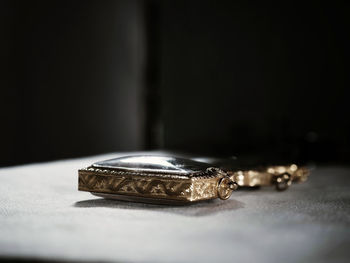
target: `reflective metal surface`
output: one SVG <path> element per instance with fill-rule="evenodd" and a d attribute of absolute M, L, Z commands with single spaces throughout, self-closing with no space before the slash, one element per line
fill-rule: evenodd
<path fill-rule="evenodd" d="M 143 155 L 137 156 L 129 156 L 118 158 L 108 160 L 99 162 L 93 164 L 93 167 L 114 169 L 134 171 L 140 172 L 161 173 L 166 173 L 181 174 L 185 175 L 202 172 L 206 170 L 210 165 L 206 163 L 195 161 L 190 159 L 186 159 L 174 157 L 163 156 Z"/>

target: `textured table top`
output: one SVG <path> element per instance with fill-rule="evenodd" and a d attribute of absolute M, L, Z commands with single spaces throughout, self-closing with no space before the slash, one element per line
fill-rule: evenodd
<path fill-rule="evenodd" d="M 33 259 L 67 261 L 166 262 L 334 262 L 346 262 L 350 256 L 350 167 L 316 167 L 307 183 L 295 185 L 285 192 L 277 192 L 272 188 L 236 191 L 228 201 L 217 200 L 183 207 L 175 207 L 140 204 L 106 200 L 95 197 L 89 193 L 77 191 L 77 170 L 96 161 L 115 157 L 119 154 L 110 154 L 95 157 L 28 165 L 0 169 L 0 259 L 29 258 Z"/>

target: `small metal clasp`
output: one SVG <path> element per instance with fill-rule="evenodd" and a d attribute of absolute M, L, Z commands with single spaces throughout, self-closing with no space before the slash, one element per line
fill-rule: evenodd
<path fill-rule="evenodd" d="M 232 192 L 238 188 L 238 184 L 228 175 L 228 173 L 218 168 L 212 167 L 210 167 L 206 169 L 211 172 L 215 172 L 217 175 L 221 175 L 223 176 L 219 181 L 217 186 L 217 190 L 218 196 L 220 199 L 225 200 L 229 198 L 231 196 Z"/>
<path fill-rule="evenodd" d="M 220 199 L 225 200 L 229 198 L 231 196 L 232 192 L 238 188 L 238 184 L 231 179 L 231 178 L 227 176 L 222 178 L 221 178 L 218 184 L 218 195 Z"/>

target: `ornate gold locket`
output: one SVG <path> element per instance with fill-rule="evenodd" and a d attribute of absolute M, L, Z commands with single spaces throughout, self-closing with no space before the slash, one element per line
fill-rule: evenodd
<path fill-rule="evenodd" d="M 182 204 L 211 199 L 220 198 L 225 200 L 229 198 L 233 190 L 237 189 L 237 185 L 225 172 L 220 169 L 212 167 L 208 164 L 188 159 L 174 157 L 158 156 L 129 156 L 98 162 L 86 168 L 79 170 L 79 190 L 91 192 L 93 194 L 101 197 L 121 200 L 152 203 L 175 204 Z"/>

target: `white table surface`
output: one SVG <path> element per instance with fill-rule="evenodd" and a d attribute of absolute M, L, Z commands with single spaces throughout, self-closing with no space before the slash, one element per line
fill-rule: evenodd
<path fill-rule="evenodd" d="M 350 257 L 350 168 L 333 166 L 316 168 L 307 183 L 294 185 L 285 192 L 278 192 L 271 188 L 237 191 L 226 201 L 219 200 L 182 207 L 161 206 L 121 202 L 101 199 L 86 192 L 77 191 L 77 170 L 96 161 L 115 157 L 119 154 L 110 154 L 93 157 L 21 166 L 0 169 L 0 259 L 5 260 L 20 258 L 65 261 L 160 262 L 330 262 L 347 262 Z"/>

